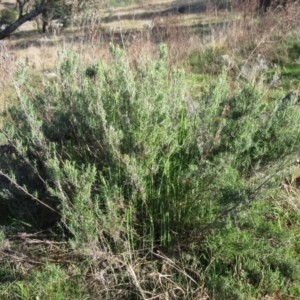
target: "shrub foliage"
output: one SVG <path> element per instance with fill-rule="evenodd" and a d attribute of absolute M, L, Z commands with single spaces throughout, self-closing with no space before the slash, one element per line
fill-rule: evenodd
<path fill-rule="evenodd" d="M 180 69 L 168 70 L 166 66 L 167 49 L 163 44 L 159 48 L 159 58 L 146 60 L 133 68 L 129 64 L 125 52 L 111 45 L 111 63 L 100 61 L 85 69 L 77 55 L 65 49 L 61 52 L 56 70 L 57 78 L 50 80 L 43 78 L 38 87 L 34 87 L 24 66 L 19 67 L 14 83 L 19 105 L 10 108 L 3 116 L 4 122 L 1 132 L 1 141 L 13 151 L 4 151 L 0 161 L 0 200 L 3 205 L 2 218 L 35 228 L 48 228 L 59 222 L 74 250 L 86 255 L 100 251 L 118 255 L 125 252 L 140 253 L 162 251 L 184 265 L 183 269 L 173 268 L 173 296 L 179 299 L 193 299 L 204 285 L 213 299 L 245 299 L 246 295 L 260 297 L 277 293 L 299 295 L 298 247 L 295 238 L 296 232 L 293 225 L 297 223 L 297 211 L 288 205 L 275 204 L 273 198 L 280 200 L 279 184 L 282 177 L 292 175 L 300 140 L 299 108 L 292 102 L 277 101 L 266 103 L 264 94 L 254 82 L 232 88 L 224 72 L 197 97 L 191 99 L 185 85 L 187 75 Z M 133 275 L 134 291 L 127 290 L 127 296 L 135 294 L 137 298 L 144 298 L 144 291 L 151 291 L 155 285 L 154 279 L 142 280 L 138 286 Z M 176 286 L 189 286 L 185 292 Z M 119 276 L 127 284 L 127 276 Z"/>

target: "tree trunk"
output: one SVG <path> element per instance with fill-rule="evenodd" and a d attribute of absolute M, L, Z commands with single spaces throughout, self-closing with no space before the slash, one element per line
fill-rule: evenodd
<path fill-rule="evenodd" d="M 0 31 L 0 40 L 7 38 L 10 38 L 11 33 L 12 33 L 19 27 L 24 23 L 37 16 L 42 13 L 46 0 L 42 0 L 38 6 L 35 9 L 28 13 L 24 15 L 19 17 L 15 22 L 11 24 L 7 27 L 4 30 Z"/>

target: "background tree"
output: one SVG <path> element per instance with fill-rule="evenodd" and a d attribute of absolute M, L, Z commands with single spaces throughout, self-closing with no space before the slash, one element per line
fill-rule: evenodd
<path fill-rule="evenodd" d="M 30 21 L 38 16 L 40 16 L 45 19 L 43 23 L 43 31 L 45 31 L 47 23 L 46 23 L 49 18 L 57 17 L 57 16 L 61 17 L 67 14 L 68 11 L 70 14 L 74 6 L 78 10 L 84 9 L 90 0 L 80 0 L 74 1 L 70 4 L 66 4 L 65 0 L 36 0 L 38 1 L 30 0 L 16 0 L 16 8 L 18 12 L 18 18 L 12 23 L 0 32 L 0 40 L 8 37 L 18 28 L 23 24 L 28 21 Z"/>
<path fill-rule="evenodd" d="M 259 13 L 264 13 L 268 11 L 269 10 L 274 10 L 278 8 L 285 9 L 290 5 L 293 4 L 298 4 L 299 2 L 299 0 L 256 0 L 257 2 L 257 9 Z"/>
<path fill-rule="evenodd" d="M 66 4 L 65 1 L 61 0 L 60 1 L 54 0 L 47 0 L 49 1 L 49 5 L 45 6 L 37 20 L 38 28 L 40 32 L 39 23 L 39 21 L 42 21 L 42 32 L 44 33 L 46 32 L 46 28 L 50 21 L 54 19 L 61 19 L 63 23 L 66 19 L 66 18 L 70 17 L 72 13 L 72 4 Z"/>
<path fill-rule="evenodd" d="M 10 24 L 14 22 L 17 18 L 17 14 L 14 10 L 7 8 L 0 10 L 0 25 L 5 24 Z"/>

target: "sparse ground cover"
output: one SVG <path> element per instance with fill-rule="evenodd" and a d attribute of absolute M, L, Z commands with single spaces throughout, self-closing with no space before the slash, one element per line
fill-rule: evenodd
<path fill-rule="evenodd" d="M 1 82 L 3 87 L 0 146 L 0 299 L 265 299 L 272 300 L 300 298 L 299 223 L 299 130 L 299 41 L 298 6 L 283 13 L 270 12 L 259 18 L 240 12 L 212 11 L 200 14 L 167 15 L 135 20 L 134 16 L 150 11 L 149 7 L 169 9 L 173 7 L 167 2 L 158 7 L 156 2 L 144 2 L 139 6 L 115 8 L 119 16 L 130 15 L 126 20 L 116 21 L 112 10 L 106 24 L 88 15 L 56 37 L 47 32 L 47 40 L 31 29 L 16 34 L 11 43 L 2 43 Z M 153 29 L 143 25 L 152 20 Z"/>

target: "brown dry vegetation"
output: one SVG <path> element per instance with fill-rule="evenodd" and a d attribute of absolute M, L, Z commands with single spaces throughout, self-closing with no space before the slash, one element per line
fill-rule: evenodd
<path fill-rule="evenodd" d="M 214 9 L 214 5 L 207 3 L 207 12 L 197 13 L 173 14 L 181 2 L 165 0 L 166 1 L 145 1 L 139 5 L 110 9 L 98 9 L 96 19 L 90 14 L 86 14 L 73 20 L 71 26 L 64 29 L 60 35 L 56 37 L 50 33 L 39 34 L 34 21 L 25 24 L 11 37 L 11 41 L 7 43 L 3 49 L 13 57 L 10 66 L 13 70 L 17 64 L 23 63 L 38 71 L 44 72 L 52 69 L 59 49 L 64 45 L 81 51 L 88 62 L 89 57 L 104 57 L 109 42 L 121 45 L 136 59 L 135 54 L 148 51 L 151 56 L 157 44 L 161 42 L 167 43 L 171 53 L 170 59 L 178 63 L 184 61 L 188 54 L 196 50 L 202 51 L 204 47 L 226 48 L 225 52 L 230 52 L 251 43 L 254 48 L 264 54 L 272 52 L 272 44 L 285 37 L 297 20 L 298 12 L 294 3 L 290 4 L 283 12 L 271 11 L 258 20 L 253 14 L 254 0 L 233 6 L 232 11 L 223 10 L 219 11 Z M 150 31 L 145 28 L 151 21 L 154 26 Z M 9 0 L 4 5 L 12 5 Z M 8 69 L 8 61 L 4 67 Z"/>

